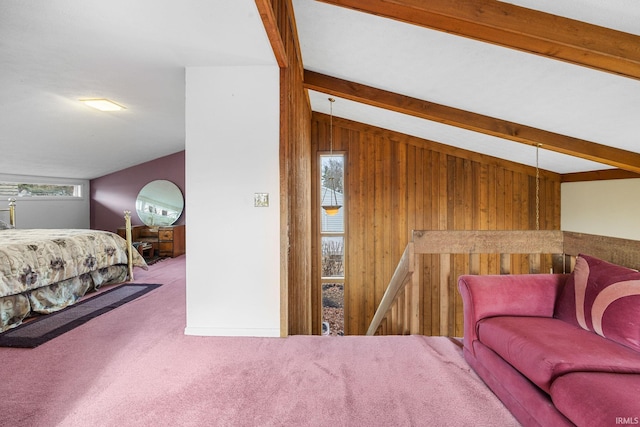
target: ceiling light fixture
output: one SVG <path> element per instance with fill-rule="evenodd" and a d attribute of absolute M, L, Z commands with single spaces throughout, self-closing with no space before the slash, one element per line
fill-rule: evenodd
<path fill-rule="evenodd" d="M 334 177 L 328 177 L 329 184 L 329 188 L 325 188 L 322 198 L 321 208 L 325 210 L 327 215 L 332 216 L 336 215 L 342 206 L 338 203 L 336 194 Z M 333 104 L 336 100 L 333 98 L 328 98 L 330 105 L 330 127 L 329 131 L 330 149 L 330 155 L 333 156 Z M 325 196 L 328 189 L 330 192 L 329 202 L 325 203 Z"/>
<path fill-rule="evenodd" d="M 126 109 L 126 107 L 104 98 L 94 98 L 92 99 L 80 99 L 80 101 L 89 106 L 93 108 L 97 109 L 101 111 L 118 111 Z"/>

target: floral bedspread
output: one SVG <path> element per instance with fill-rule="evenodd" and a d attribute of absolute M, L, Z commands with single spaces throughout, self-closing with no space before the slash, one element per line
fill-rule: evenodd
<path fill-rule="evenodd" d="M 81 229 L 16 229 L 0 231 L 0 297 L 17 294 L 43 287 L 117 264 L 127 264 L 128 260 L 126 240 L 116 234 L 104 231 Z M 133 265 L 147 269 L 147 265 L 141 255 L 133 250 Z"/>

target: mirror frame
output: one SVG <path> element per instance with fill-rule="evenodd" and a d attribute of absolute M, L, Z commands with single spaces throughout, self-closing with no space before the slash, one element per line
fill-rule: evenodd
<path fill-rule="evenodd" d="M 142 223 L 150 227 L 167 226 L 175 224 L 181 216 L 184 209 L 184 197 L 179 187 L 173 182 L 166 180 L 155 180 L 146 184 L 139 192 L 136 198 L 135 204 L 136 212 Z"/>

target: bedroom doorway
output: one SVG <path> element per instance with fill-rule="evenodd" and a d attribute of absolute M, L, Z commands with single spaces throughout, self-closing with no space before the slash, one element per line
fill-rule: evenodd
<path fill-rule="evenodd" d="M 319 192 L 320 200 L 320 243 L 321 275 L 320 280 L 322 296 L 322 335 L 340 336 L 344 335 L 344 298 L 345 276 L 345 205 L 344 177 L 345 155 L 332 152 L 328 154 L 320 154 L 319 160 L 320 182 Z"/>

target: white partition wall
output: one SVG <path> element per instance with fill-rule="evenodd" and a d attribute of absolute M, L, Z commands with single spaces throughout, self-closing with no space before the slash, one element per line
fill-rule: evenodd
<path fill-rule="evenodd" d="M 280 336 L 280 269 L 279 146 L 279 68 L 274 66 L 241 66 L 195 67 L 186 69 L 186 206 L 190 216 L 187 226 L 187 325 L 185 334 L 193 335 Z M 255 207 L 256 194 L 268 194 L 268 206 Z"/>

